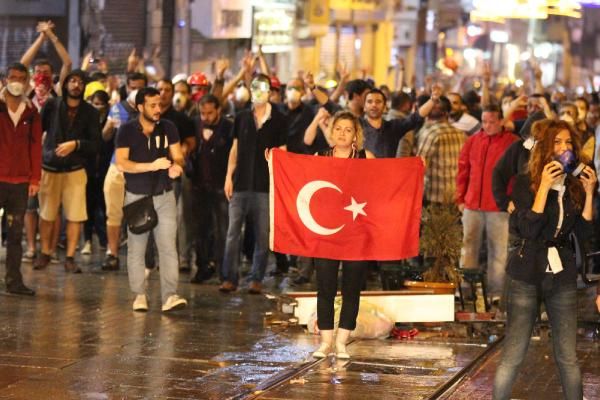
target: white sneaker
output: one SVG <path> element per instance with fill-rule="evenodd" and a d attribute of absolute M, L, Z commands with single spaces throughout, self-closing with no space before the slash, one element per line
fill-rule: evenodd
<path fill-rule="evenodd" d="M 91 241 L 87 240 L 89 241 L 85 241 L 83 248 L 82 247 L 81 254 L 84 255 L 90 255 L 92 252 L 92 246 Z"/>
<path fill-rule="evenodd" d="M 133 303 L 133 310 L 136 311 L 147 311 L 148 309 L 148 305 L 146 295 L 142 294 L 138 294 L 135 299 Z"/>
<path fill-rule="evenodd" d="M 187 300 L 178 296 L 179 295 L 170 295 L 167 300 L 162 306 L 162 310 L 163 312 L 181 308 L 184 308 L 187 304 Z"/>

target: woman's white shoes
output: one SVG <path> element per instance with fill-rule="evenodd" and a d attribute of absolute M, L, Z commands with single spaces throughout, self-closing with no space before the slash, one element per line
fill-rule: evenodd
<path fill-rule="evenodd" d="M 331 354 L 332 347 L 331 344 L 327 343 L 322 343 L 320 347 L 313 353 L 313 357 L 316 358 L 324 358 Z"/>

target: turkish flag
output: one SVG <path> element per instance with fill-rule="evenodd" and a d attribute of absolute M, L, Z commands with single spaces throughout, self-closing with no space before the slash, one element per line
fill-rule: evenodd
<path fill-rule="evenodd" d="M 329 157 L 300 155 L 274 149 L 269 163 L 270 175 L 270 249 L 281 253 L 312 257 L 342 260 L 397 260 L 417 256 L 419 248 L 419 232 L 422 204 L 424 166 L 420 158 L 384 159 L 345 159 Z"/>

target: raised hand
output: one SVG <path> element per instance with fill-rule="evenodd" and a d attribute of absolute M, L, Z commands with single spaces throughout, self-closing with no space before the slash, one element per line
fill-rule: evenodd
<path fill-rule="evenodd" d="M 226 58 L 221 58 L 217 60 L 216 61 L 215 65 L 216 73 L 217 77 L 222 79 L 223 78 L 226 71 L 229 67 L 230 65 L 229 60 Z"/>
<path fill-rule="evenodd" d="M 315 87 L 315 84 L 314 75 L 309 71 L 308 70 L 304 76 L 304 82 L 307 88 L 311 89 Z"/>
<path fill-rule="evenodd" d="M 350 73 L 345 62 L 344 62 L 339 61 L 336 70 L 340 77 L 340 82 L 346 82 L 348 81 L 350 77 Z"/>
<path fill-rule="evenodd" d="M 492 71 L 490 63 L 486 61 L 486 62 L 483 63 L 482 74 L 482 79 L 485 84 L 489 85 L 490 81 L 491 81 Z"/>
<path fill-rule="evenodd" d="M 593 196 L 597 181 L 597 178 L 594 169 L 586 166 L 582 172 L 579 176 L 585 191 L 587 195 Z"/>

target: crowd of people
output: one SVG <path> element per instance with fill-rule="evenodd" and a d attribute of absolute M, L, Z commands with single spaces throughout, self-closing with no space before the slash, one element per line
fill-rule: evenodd
<path fill-rule="evenodd" d="M 144 284 L 150 269 L 159 266 L 163 312 L 186 306 L 186 300 L 176 294 L 180 271 L 195 267 L 190 281 L 200 284 L 218 273 L 221 293 L 238 290 L 240 253 L 251 259 L 248 292 L 261 293 L 269 255 L 269 175 L 266 157 L 272 147 L 303 154 L 347 158 L 421 157 L 426 166 L 423 204 L 453 204 L 461 214 L 464 237 L 461 267 L 487 270 L 491 304 L 506 304 L 511 351 L 520 354 L 504 356 L 497 379 L 498 398 L 505 398 L 526 347 L 540 297 L 545 301 L 553 327 L 564 326 L 564 314 L 576 315 L 571 302 L 577 273 L 568 239 L 570 232 L 597 245 L 599 235 L 590 228 L 599 207 L 595 172 L 600 168 L 600 99 L 595 91 L 579 96 L 542 86 L 540 68 L 532 68 L 532 81 L 521 87 L 499 84 L 487 65 L 478 76 L 463 80 L 429 75 L 421 88 L 404 86 L 402 62 L 399 66 L 399 89 L 394 92 L 366 77 L 351 79 L 351 71 L 339 66 L 337 86 L 328 90 L 309 72 L 299 73 L 284 85 L 270 69 L 262 52 L 245 54 L 235 72 L 227 59 L 215 62 L 213 75 L 201 72 L 167 78 L 161 68 L 147 69 L 144 58 L 132 50 L 125 71 L 110 71 L 106 61 L 87 54 L 81 67 L 73 70 L 69 55 L 54 33 L 51 20 L 37 24 L 39 35 L 20 61 L 7 67 L 0 94 L 0 208 L 4 208 L 4 230 L 6 237 L 6 288 L 12 294 L 35 295 L 23 282 L 20 270 L 22 261 L 31 263 L 34 270 L 43 270 L 57 260 L 57 246 L 65 244 L 64 271 L 80 274 L 76 253 L 91 254 L 94 234 L 107 255 L 100 267 L 106 271 L 120 270 L 119 249 L 126 239 L 128 275 L 136 312 L 148 310 Z M 309 282 L 316 265 L 320 322 L 323 344 L 314 356 L 326 356 L 333 346 L 333 297 L 336 292 L 339 260 L 314 260 L 304 263 L 294 283 Z M 346 357 L 345 341 L 355 325 L 360 290 L 365 280 L 366 263 L 343 263 L 344 303 L 336 347 L 340 356 Z M 124 219 L 123 207 L 150 197 L 159 221 L 145 233 L 132 233 L 129 217 Z M 576 394 L 578 380 L 570 349 L 558 360 L 563 385 Z M 44 41 L 50 41 L 63 63 L 57 75 L 49 60 L 35 58 Z M 277 274 L 285 274 L 296 261 L 295 255 L 275 254 Z M 487 261 L 480 267 L 480 252 L 486 242 Z M 27 246 L 23 253 L 21 241 L 25 230 Z M 519 308 L 527 301 L 528 315 Z M 571 171 L 572 163 L 584 165 Z"/>

